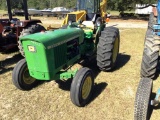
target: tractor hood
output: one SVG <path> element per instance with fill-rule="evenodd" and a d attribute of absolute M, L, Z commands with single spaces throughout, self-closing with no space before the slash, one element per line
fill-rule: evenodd
<path fill-rule="evenodd" d="M 76 28 L 70 28 L 66 29 L 60 29 L 52 31 L 47 31 L 33 34 L 25 36 L 20 38 L 20 39 L 23 44 L 23 41 L 30 41 L 43 44 L 46 49 L 50 49 L 58 46 L 67 42 L 76 38 L 79 38 L 79 44 L 83 42 L 84 36 L 84 31 L 82 29 Z"/>

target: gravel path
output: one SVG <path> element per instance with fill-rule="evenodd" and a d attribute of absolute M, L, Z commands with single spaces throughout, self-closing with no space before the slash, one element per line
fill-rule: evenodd
<path fill-rule="evenodd" d="M 114 26 L 120 28 L 147 28 L 148 21 L 143 20 L 131 19 L 126 20 L 120 19 L 110 19 L 109 24 L 108 22 L 107 26 Z M 64 20 L 59 20 L 55 18 L 54 19 L 48 18 L 43 18 L 41 19 L 43 24 L 47 26 L 50 25 L 57 27 L 60 27 L 63 21 Z"/>
<path fill-rule="evenodd" d="M 110 22 L 106 25 L 109 26 L 114 26 L 120 28 L 147 28 L 148 22 L 149 21 L 137 20 L 123 20 L 118 19 L 114 20 L 110 20 Z"/>

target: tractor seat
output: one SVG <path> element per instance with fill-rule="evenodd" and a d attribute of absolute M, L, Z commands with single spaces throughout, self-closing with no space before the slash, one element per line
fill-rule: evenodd
<path fill-rule="evenodd" d="M 91 21 L 84 21 L 81 23 L 87 27 L 87 28 L 94 29 L 94 23 Z"/>
<path fill-rule="evenodd" d="M 94 13 L 89 13 L 87 14 L 86 15 L 86 19 L 87 21 L 91 21 L 95 23 L 95 22 L 97 15 Z"/>

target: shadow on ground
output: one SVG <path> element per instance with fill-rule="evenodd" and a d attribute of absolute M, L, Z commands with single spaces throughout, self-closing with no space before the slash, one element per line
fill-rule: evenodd
<path fill-rule="evenodd" d="M 131 56 L 126 54 L 120 53 L 117 58 L 116 65 L 114 69 L 112 71 L 118 70 L 122 67 L 126 65 L 124 64 L 127 64 L 129 61 L 131 57 Z"/>
<path fill-rule="evenodd" d="M 95 84 L 94 87 L 92 96 L 90 100 L 90 103 L 96 99 L 104 90 L 108 85 L 107 83 L 103 82 L 101 83 Z"/>
<path fill-rule="evenodd" d="M 158 76 L 159 78 L 160 72 L 160 62 L 159 60 L 157 67 L 156 73 L 154 78 L 153 79 L 153 80 L 157 80 Z M 160 58 L 159 59 L 160 61 Z"/>
<path fill-rule="evenodd" d="M 156 110 L 160 109 L 160 103 L 154 106 L 152 106 L 152 110 Z M 154 100 L 156 96 L 156 93 L 152 93 L 151 96 L 151 100 Z"/>
<path fill-rule="evenodd" d="M 12 69 L 14 68 L 9 66 L 17 63 L 17 62 L 23 58 L 20 54 L 17 54 L 15 55 L 10 58 L 6 58 L 5 60 L 1 61 L 0 62 L 0 74 L 3 74 L 9 71 L 14 70 Z"/>
<path fill-rule="evenodd" d="M 154 106 L 152 106 L 150 105 L 149 109 L 148 113 L 149 111 L 149 117 L 150 119 L 153 112 L 153 110 L 159 110 L 160 108 L 160 103 Z M 151 100 L 154 100 L 156 96 L 156 93 L 151 93 Z"/>
<path fill-rule="evenodd" d="M 93 93 L 91 99 L 89 103 L 90 103 L 100 95 L 104 90 L 107 86 L 108 84 L 104 82 L 96 84 L 94 84 L 94 86 Z M 91 61 L 87 61 L 81 64 L 83 67 L 87 67 L 91 69 L 93 71 L 94 77 L 95 79 L 99 74 L 101 72 L 97 66 L 97 62 L 95 58 Z M 117 63 L 115 69 L 113 71 L 117 70 L 124 66 L 130 59 L 130 56 L 125 54 L 119 54 L 117 59 Z M 72 79 L 70 79 L 66 81 L 62 81 L 60 80 L 56 81 L 58 84 L 60 89 L 68 91 L 70 91 L 71 83 L 72 83 Z"/>
<path fill-rule="evenodd" d="M 131 15 L 127 15 L 123 14 L 125 15 L 113 15 L 112 14 L 111 19 L 115 19 L 128 20 L 132 19 L 133 20 L 143 20 L 148 21 L 149 17 L 149 15 L 139 15 L 135 16 L 137 15 L 133 15 L 129 16 Z"/>

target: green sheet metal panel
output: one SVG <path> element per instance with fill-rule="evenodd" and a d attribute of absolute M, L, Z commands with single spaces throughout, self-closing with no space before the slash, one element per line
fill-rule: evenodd
<path fill-rule="evenodd" d="M 79 44 L 81 44 L 83 42 L 84 38 L 84 31 L 82 29 L 78 28 L 70 28 L 66 29 L 60 29 L 53 31 L 47 31 L 33 34 L 25 36 L 19 39 L 22 41 L 23 41 L 27 40 L 25 39 L 35 41 L 41 43 L 45 46 L 46 49 L 49 49 L 54 47 L 59 46 L 59 45 L 69 41 L 72 39 L 79 37 Z"/>
<path fill-rule="evenodd" d="M 38 33 L 26 36 L 20 39 L 22 43 L 25 54 L 26 59 L 30 74 L 33 77 L 40 80 L 49 80 L 54 79 L 55 74 L 60 71 L 63 67 L 65 65 L 69 65 L 71 61 L 74 62 L 81 56 L 77 54 L 75 57 L 69 60 L 67 58 L 67 43 L 68 43 L 73 40 L 77 39 L 78 43 L 80 41 L 82 42 L 83 40 L 82 39 L 84 35 L 84 32 L 80 29 L 59 29 L 61 30 L 53 31 L 48 31 L 44 33 Z"/>

